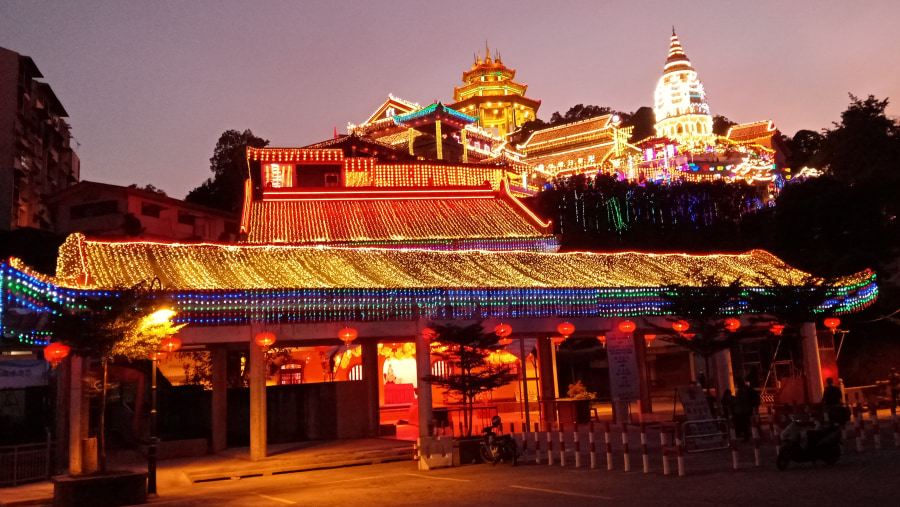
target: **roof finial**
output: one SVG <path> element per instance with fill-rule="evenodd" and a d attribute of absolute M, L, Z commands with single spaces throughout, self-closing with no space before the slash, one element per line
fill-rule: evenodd
<path fill-rule="evenodd" d="M 485 44 L 486 54 L 485 59 L 485 63 L 489 63 L 491 62 L 489 49 L 487 40 L 486 38 Z"/>
<path fill-rule="evenodd" d="M 672 35 L 675 36 L 676 34 L 674 24 L 672 27 Z"/>

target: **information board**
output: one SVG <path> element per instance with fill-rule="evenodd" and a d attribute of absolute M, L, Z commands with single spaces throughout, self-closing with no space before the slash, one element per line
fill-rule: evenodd
<path fill-rule="evenodd" d="M 635 401 L 640 399 L 639 379 L 636 356 L 633 338 L 628 334 L 611 333 L 607 335 L 606 345 L 609 368 L 611 399 L 615 401 Z"/>

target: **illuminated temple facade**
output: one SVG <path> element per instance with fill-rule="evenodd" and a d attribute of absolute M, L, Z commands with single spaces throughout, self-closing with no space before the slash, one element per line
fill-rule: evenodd
<path fill-rule="evenodd" d="M 518 201 L 515 179 L 541 165 L 549 173 L 634 169 L 641 164 L 627 160 L 629 153 L 646 153 L 623 138 L 630 133 L 610 115 L 533 134 L 520 151 L 504 148 L 505 135 L 537 110 L 538 101 L 527 102 L 497 57 L 477 60 L 455 104 L 422 106 L 392 96 L 347 135 L 302 148 L 249 148 L 240 241 L 231 243 L 178 243 L 100 240 L 73 233 L 61 248 L 55 276 L 38 275 L 15 259 L 2 264 L 2 339 L 36 349 L 56 339 L 39 326 L 53 310 L 52 302 L 76 309 L 88 298 L 114 298 L 122 287 L 162 287 L 156 295 L 175 310 L 185 348 L 210 352 L 212 372 L 226 371 L 229 352 L 243 353 L 249 373 L 251 459 L 265 458 L 267 439 L 266 353 L 253 340 L 262 332 L 274 334 L 280 347 L 318 356 L 322 360 L 297 359 L 301 379 L 315 371 L 321 385 L 309 387 L 318 398 L 305 421 L 273 423 L 272 427 L 304 426 L 303 438 L 359 438 L 379 435 L 381 411 L 417 386 L 415 421 L 420 439 L 430 439 L 434 405 L 444 403 L 439 392 L 416 385 L 437 368 L 431 349 L 427 326 L 481 322 L 487 330 L 509 323 L 516 344 L 495 359 L 519 375 L 520 381 L 502 395 L 532 411 L 529 399 L 539 404 L 542 427 L 555 423 L 555 402 L 561 395 L 553 340 L 563 322 L 575 327 L 570 337 L 596 344 L 598 335 L 628 339 L 646 374 L 638 377 L 640 400 L 642 412 L 650 409 L 650 362 L 660 356 L 676 357 L 682 385 L 691 381 L 693 360 L 684 348 L 652 338 L 671 325 L 670 287 L 689 286 L 701 294 L 718 289 L 704 286 L 696 272 L 754 292 L 796 284 L 809 275 L 760 250 L 737 254 L 711 254 L 558 252 L 559 245 L 549 226 Z M 878 297 L 874 274 L 867 270 L 837 279 L 820 311 L 839 315 L 861 310 Z M 821 399 L 822 371 L 835 368 L 833 355 L 820 352 L 815 323 L 809 322 L 799 332 L 804 354 L 803 370 L 810 399 Z M 210 449 L 218 452 L 227 446 L 228 418 L 225 375 L 212 374 Z M 772 317 L 735 304 L 725 309 L 762 341 Z M 733 388 L 734 376 L 746 363 L 733 367 L 730 349 L 713 357 L 716 385 Z M 768 123 L 732 129 L 733 143 L 760 142 L 774 131 Z M 387 382 L 386 366 L 412 363 L 406 382 Z M 503 97 L 506 114 L 486 114 Z M 354 338 L 340 342 L 338 336 L 352 326 Z M 674 150 L 663 155 L 677 161 L 681 153 Z M 633 324 L 631 332 L 619 327 L 625 320 Z M 520 194 L 530 185 L 521 178 Z"/>
<path fill-rule="evenodd" d="M 658 83 L 655 91 L 654 110 L 656 121 L 655 128 L 658 136 L 675 140 L 679 146 L 689 149 L 703 149 L 714 144 L 713 121 L 706 99 L 706 93 L 697 73 L 683 50 L 676 34 L 673 28 L 669 53 L 664 68 L 664 72 Z"/>

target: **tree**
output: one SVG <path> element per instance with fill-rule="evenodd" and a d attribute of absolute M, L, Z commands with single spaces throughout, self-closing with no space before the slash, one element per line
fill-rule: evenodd
<path fill-rule="evenodd" d="M 167 196 L 165 191 L 153 185 L 148 183 L 146 186 L 141 187 L 136 184 L 132 184 L 128 186 L 128 188 L 141 190 L 154 193 L 159 194 L 163 196 Z"/>
<path fill-rule="evenodd" d="M 107 375 L 109 362 L 119 358 L 128 360 L 147 359 L 158 350 L 163 339 L 175 334 L 185 324 L 175 325 L 166 319 L 161 319 L 155 312 L 161 309 L 157 298 L 149 292 L 139 288 L 117 289 L 118 297 L 85 297 L 78 306 L 55 305 L 48 328 L 52 335 L 69 346 L 73 355 L 100 358 L 102 367 L 102 380 L 100 384 L 101 405 L 98 438 L 99 467 L 101 471 L 105 471 L 105 417 L 108 380 Z"/>
<path fill-rule="evenodd" d="M 815 131 L 807 130 L 798 130 L 793 137 L 788 140 L 787 145 L 790 153 L 787 162 L 788 167 L 798 170 L 804 167 L 811 167 L 814 157 L 817 153 L 824 139 L 824 135 Z"/>
<path fill-rule="evenodd" d="M 515 379 L 515 375 L 510 373 L 508 367 L 496 367 L 487 360 L 491 352 L 501 349 L 498 343 L 498 337 L 493 333 L 486 333 L 480 322 L 468 326 L 442 325 L 433 327 L 441 346 L 437 351 L 432 351 L 433 355 L 437 356 L 446 363 L 451 373 L 444 375 L 429 375 L 422 378 L 427 383 L 442 386 L 452 394 L 460 398 L 464 406 L 463 416 L 466 436 L 472 436 L 472 420 L 476 396 L 507 384 Z"/>
<path fill-rule="evenodd" d="M 552 114 L 550 120 L 549 125 L 554 126 L 581 121 L 609 114 L 619 114 L 611 108 L 604 106 L 588 105 L 578 104 L 573 106 L 562 116 L 558 111 Z"/>
<path fill-rule="evenodd" d="M 885 112 L 889 99 L 879 100 L 871 95 L 863 101 L 850 93 L 851 104 L 841 115 L 841 123 L 834 123 L 834 129 L 827 131 L 816 156 L 816 167 L 820 167 L 840 181 L 851 184 L 864 183 L 876 183 L 880 185 L 897 185 L 900 181 L 900 125 L 894 120 L 887 118 Z"/>
<path fill-rule="evenodd" d="M 623 127 L 633 127 L 632 135 L 628 142 L 636 142 L 656 135 L 655 125 L 656 119 L 654 110 L 650 107 L 644 106 L 631 113 L 625 114 L 621 114 Z"/>
<path fill-rule="evenodd" d="M 242 206 L 244 191 L 244 181 L 251 176 L 246 157 L 247 147 L 262 148 L 268 145 L 269 141 L 255 136 L 250 129 L 241 132 L 234 130 L 225 131 L 219 138 L 210 161 L 210 169 L 214 175 L 198 187 L 190 191 L 186 197 L 186 201 L 232 212 L 239 212 Z"/>
<path fill-rule="evenodd" d="M 687 275 L 697 281 L 697 285 L 671 285 L 660 294 L 672 316 L 670 320 L 674 322 L 680 320 L 687 321 L 693 336 L 689 337 L 683 334 L 663 336 L 664 340 L 681 346 L 705 360 L 705 372 L 710 372 L 709 359 L 717 352 L 730 349 L 737 342 L 740 335 L 736 332 L 728 331 L 724 324 L 724 319 L 734 315 L 746 299 L 739 279 L 726 284 L 719 275 L 702 273 L 697 271 Z"/>
<path fill-rule="evenodd" d="M 729 130 L 732 126 L 737 125 L 737 123 L 732 121 L 726 117 L 722 115 L 715 115 L 713 118 L 713 124 L 712 129 L 714 134 L 725 137 L 727 135 Z"/>

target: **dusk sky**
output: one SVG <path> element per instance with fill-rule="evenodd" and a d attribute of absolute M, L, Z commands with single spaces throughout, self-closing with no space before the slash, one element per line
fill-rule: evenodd
<path fill-rule="evenodd" d="M 545 119 L 580 102 L 629 111 L 652 104 L 654 89 L 663 69 L 673 25 L 705 88 L 711 112 L 738 122 L 770 120 L 788 136 L 801 129 L 819 130 L 833 126 L 849 103 L 848 94 L 892 99 L 887 114 L 900 117 L 900 2 L 828 0 L 491 1 L 415 2 L 398 1 L 246 2 L 233 0 L 151 1 L 75 1 L 3 0 L 0 4 L 0 46 L 33 58 L 67 111 L 82 165 L 82 179 L 123 185 L 152 183 L 178 199 L 210 177 L 209 160 L 219 135 L 227 129 L 249 129 L 275 146 L 301 146 L 331 138 L 335 126 L 344 134 L 348 123 L 362 123 L 391 93 L 424 106 L 436 100 L 448 103 L 477 52 L 484 56 L 485 39 L 528 88 L 527 96 L 543 101 L 537 116 Z"/>

